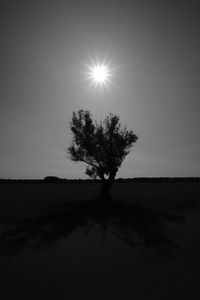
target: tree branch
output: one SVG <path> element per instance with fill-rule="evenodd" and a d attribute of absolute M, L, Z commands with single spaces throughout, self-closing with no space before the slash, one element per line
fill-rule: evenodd
<path fill-rule="evenodd" d="M 98 166 L 95 165 L 90 162 L 89 162 L 86 160 L 82 158 L 81 157 L 81 161 L 82 161 L 88 164 L 97 169 L 98 169 Z"/>

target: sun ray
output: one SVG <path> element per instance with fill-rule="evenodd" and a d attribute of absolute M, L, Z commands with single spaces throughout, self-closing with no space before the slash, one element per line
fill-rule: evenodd
<path fill-rule="evenodd" d="M 104 62 L 102 63 L 96 62 L 98 63 L 94 63 L 89 66 L 88 65 L 87 79 L 91 81 L 93 86 L 97 87 L 98 86 L 102 87 L 107 85 L 109 83 L 111 75 L 111 70 L 110 70 L 108 65 L 105 63 Z"/>
<path fill-rule="evenodd" d="M 119 81 L 120 71 L 121 67 L 120 66 L 114 67 L 112 65 L 108 58 L 108 57 L 103 56 L 105 57 L 101 59 L 96 55 L 97 56 L 93 59 L 90 57 L 88 57 L 88 62 L 82 62 L 84 69 L 81 73 L 82 75 L 82 80 L 80 81 L 87 81 L 88 83 L 87 88 L 86 86 L 86 91 L 93 89 L 95 90 L 106 91 L 111 92 L 111 86 L 118 88 L 118 84 L 115 80 Z"/>

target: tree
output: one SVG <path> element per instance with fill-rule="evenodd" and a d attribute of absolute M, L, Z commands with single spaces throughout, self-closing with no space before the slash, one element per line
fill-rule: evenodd
<path fill-rule="evenodd" d="M 77 113 L 73 112 L 72 119 L 70 123 L 70 128 L 72 132 L 73 138 L 68 150 L 71 160 L 76 162 L 79 161 L 87 164 L 86 170 L 86 174 L 94 179 L 99 178 L 102 180 L 102 184 L 101 195 L 108 196 L 118 170 L 127 154 L 129 153 L 131 148 L 138 138 L 132 131 L 128 131 L 126 127 L 122 128 L 120 121 L 118 116 L 111 113 L 107 116 L 103 122 L 94 121 L 91 114 L 88 110 L 79 110 Z"/>

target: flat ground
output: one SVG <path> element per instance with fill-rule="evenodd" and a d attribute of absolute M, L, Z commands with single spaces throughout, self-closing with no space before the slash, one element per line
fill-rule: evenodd
<path fill-rule="evenodd" d="M 112 198 L 119 202 L 105 206 L 89 200 L 94 200 L 100 189 L 100 183 L 81 183 L 54 184 L 36 183 L 6 183 L 0 184 L 0 300 L 66 299 L 118 300 L 124 299 L 129 300 L 168 300 L 175 299 L 200 300 L 199 272 L 200 268 L 200 204 L 200 182 L 175 182 L 155 183 L 117 182 L 112 189 Z"/>
<path fill-rule="evenodd" d="M 89 183 L 72 183 L 62 184 L 58 183 L 52 184 L 36 183 L 32 184 L 26 183 L 8 183 L 0 184 L 0 214 L 28 214 L 37 213 L 53 206 L 66 203 L 91 199 L 98 195 L 101 185 L 100 183 Z M 113 184 L 112 193 L 113 198 L 119 200 L 150 208 L 158 208 L 176 205 L 183 205 L 189 202 L 198 202 L 200 199 L 200 182 L 193 183 L 189 182 L 176 182 L 154 183 L 133 183 L 127 182 L 119 183 L 120 182 Z"/>

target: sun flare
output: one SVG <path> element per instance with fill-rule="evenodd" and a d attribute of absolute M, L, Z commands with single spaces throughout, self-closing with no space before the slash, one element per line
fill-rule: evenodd
<path fill-rule="evenodd" d="M 82 62 L 84 69 L 82 72 L 82 82 L 87 81 L 88 85 L 87 83 L 86 91 L 91 90 L 100 91 L 104 92 L 105 91 L 110 93 L 112 87 L 117 87 L 117 83 L 116 80 L 119 76 L 119 72 L 122 66 L 118 66 L 114 67 L 115 63 L 114 65 L 113 59 L 109 59 L 107 56 L 100 58 L 96 55 L 96 58 L 92 59 L 93 58 L 88 57 L 88 62 Z"/>
<path fill-rule="evenodd" d="M 96 88 L 100 87 L 102 89 L 107 88 L 109 83 L 110 84 L 112 83 L 111 79 L 113 74 L 112 75 L 112 71 L 108 63 L 104 62 L 106 61 L 100 62 L 98 59 L 97 62 L 91 62 L 91 63 L 87 65 L 87 70 L 85 74 L 86 75 L 86 79 L 90 82 L 90 87 Z"/>
<path fill-rule="evenodd" d="M 97 65 L 93 67 L 91 67 L 91 79 L 97 84 L 104 84 L 107 80 L 108 82 L 109 74 L 109 70 L 107 66 L 105 65 Z"/>

